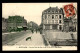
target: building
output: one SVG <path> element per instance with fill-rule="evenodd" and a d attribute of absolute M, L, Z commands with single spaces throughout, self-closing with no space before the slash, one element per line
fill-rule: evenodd
<path fill-rule="evenodd" d="M 42 19 L 43 29 L 46 30 L 63 30 L 64 23 L 63 16 L 64 18 L 64 14 L 62 8 L 59 9 L 58 7 L 49 7 L 49 8 L 43 11 L 42 14 Z"/>
<path fill-rule="evenodd" d="M 7 30 L 7 19 L 3 18 L 2 19 L 2 32 L 6 32 Z"/>
<path fill-rule="evenodd" d="M 8 30 L 12 29 L 16 30 L 18 28 L 22 28 L 27 27 L 27 22 L 24 18 L 24 17 L 16 15 L 17 16 L 9 16 L 8 20 L 7 24 L 8 22 L 8 27 L 7 28 Z"/>
<path fill-rule="evenodd" d="M 68 17 L 70 18 L 64 18 L 64 31 L 77 31 L 77 19 L 76 18 L 72 18 Z"/>

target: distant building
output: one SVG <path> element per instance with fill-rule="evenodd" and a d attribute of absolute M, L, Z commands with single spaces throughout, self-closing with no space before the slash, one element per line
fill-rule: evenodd
<path fill-rule="evenodd" d="M 63 30 L 64 21 L 63 18 L 64 14 L 63 16 L 63 11 L 61 7 L 60 9 L 57 7 L 49 7 L 49 8 L 43 11 L 42 14 L 42 19 L 43 29 L 46 30 Z"/>
<path fill-rule="evenodd" d="M 7 19 L 3 18 L 2 19 L 2 32 L 8 31 L 7 30 Z"/>
<path fill-rule="evenodd" d="M 31 21 L 29 22 L 28 23 L 28 28 L 31 29 L 37 29 L 38 27 L 38 26 L 35 22 Z"/>
<path fill-rule="evenodd" d="M 19 28 L 22 28 L 27 27 L 27 21 L 23 18 L 25 17 L 19 16 L 9 16 L 8 20 L 7 24 L 8 22 L 8 27 L 7 28 L 8 30 L 13 29 L 17 30 L 15 29 Z"/>

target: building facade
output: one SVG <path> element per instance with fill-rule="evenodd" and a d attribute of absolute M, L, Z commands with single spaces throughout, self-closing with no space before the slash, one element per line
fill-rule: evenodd
<path fill-rule="evenodd" d="M 49 8 L 43 11 L 42 14 L 42 19 L 43 29 L 46 30 L 63 30 L 64 22 L 63 18 L 64 14 L 63 16 L 63 11 L 61 7 L 60 9 L 57 7 L 49 7 Z"/>
<path fill-rule="evenodd" d="M 8 22 L 8 27 L 7 28 L 8 30 L 12 29 L 16 30 L 18 28 L 22 28 L 27 27 L 27 21 L 23 18 L 25 17 L 17 16 L 9 16 L 8 20 L 7 24 Z"/>
<path fill-rule="evenodd" d="M 64 18 L 64 31 L 77 31 L 77 19 L 76 18 L 72 18 L 68 17 L 70 18 Z"/>
<path fill-rule="evenodd" d="M 8 31 L 7 30 L 7 19 L 3 18 L 2 19 L 2 32 Z"/>

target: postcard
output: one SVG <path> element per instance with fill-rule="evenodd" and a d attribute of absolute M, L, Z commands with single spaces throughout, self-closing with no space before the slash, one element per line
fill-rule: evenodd
<path fill-rule="evenodd" d="M 77 15 L 77 2 L 71 2 L 67 3 L 65 2 L 59 3 L 55 2 L 57 3 L 52 2 L 54 3 L 2 3 L 2 50 L 5 51 L 26 51 L 39 50 L 43 51 L 44 50 L 54 50 L 52 51 L 57 50 L 77 50 L 77 43 L 78 39 L 77 37 L 78 35 L 77 36 L 78 27 L 77 29 L 78 24 L 77 19 L 78 18 Z"/>

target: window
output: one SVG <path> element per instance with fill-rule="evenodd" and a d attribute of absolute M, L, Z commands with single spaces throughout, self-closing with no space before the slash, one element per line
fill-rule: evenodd
<path fill-rule="evenodd" d="M 50 25 L 45 25 L 45 29 L 50 29 Z"/>
<path fill-rule="evenodd" d="M 60 20 L 61 19 L 61 15 L 59 15 Z"/>
<path fill-rule="evenodd" d="M 45 11 L 44 13 L 46 13 Z"/>
<path fill-rule="evenodd" d="M 44 20 L 44 24 L 47 24 L 47 20 Z"/>
<path fill-rule="evenodd" d="M 46 14 L 45 16 L 45 20 L 47 18 Z"/>
<path fill-rule="evenodd" d="M 52 15 L 52 19 L 54 19 L 54 15 Z"/>
<path fill-rule="evenodd" d="M 58 11 L 55 12 L 58 13 Z"/>
<path fill-rule="evenodd" d="M 46 19 L 48 17 L 45 15 L 44 14 L 43 19 Z"/>
<path fill-rule="evenodd" d="M 52 22 L 52 20 L 48 20 L 48 24 L 51 24 Z"/>
<path fill-rule="evenodd" d="M 59 12 L 62 13 L 61 9 Z"/>
<path fill-rule="evenodd" d="M 52 23 L 54 23 L 54 20 L 52 20 Z"/>
<path fill-rule="evenodd" d="M 58 20 L 55 20 L 56 25 L 58 22 Z"/>
<path fill-rule="evenodd" d="M 50 24 L 50 20 L 49 19 L 48 24 Z"/>
<path fill-rule="evenodd" d="M 47 19 L 47 23 L 48 25 L 48 21 Z"/>
<path fill-rule="evenodd" d="M 48 15 L 48 18 L 50 18 L 50 15 Z"/>
<path fill-rule="evenodd" d="M 44 25 L 45 24 L 45 20 L 43 20 Z"/>
<path fill-rule="evenodd" d="M 59 20 L 59 23 L 61 23 L 61 20 Z"/>
<path fill-rule="evenodd" d="M 60 25 L 59 24 L 59 29 L 62 30 L 62 26 Z"/>
<path fill-rule="evenodd" d="M 57 14 L 55 18 L 58 18 L 58 16 Z"/>
<path fill-rule="evenodd" d="M 52 24 L 52 19 L 50 23 Z"/>
<path fill-rule="evenodd" d="M 50 13 L 50 11 L 47 12 Z"/>
<path fill-rule="evenodd" d="M 47 24 L 47 20 L 44 20 L 44 24 Z"/>
<path fill-rule="evenodd" d="M 51 12 L 54 13 L 54 11 Z"/>

